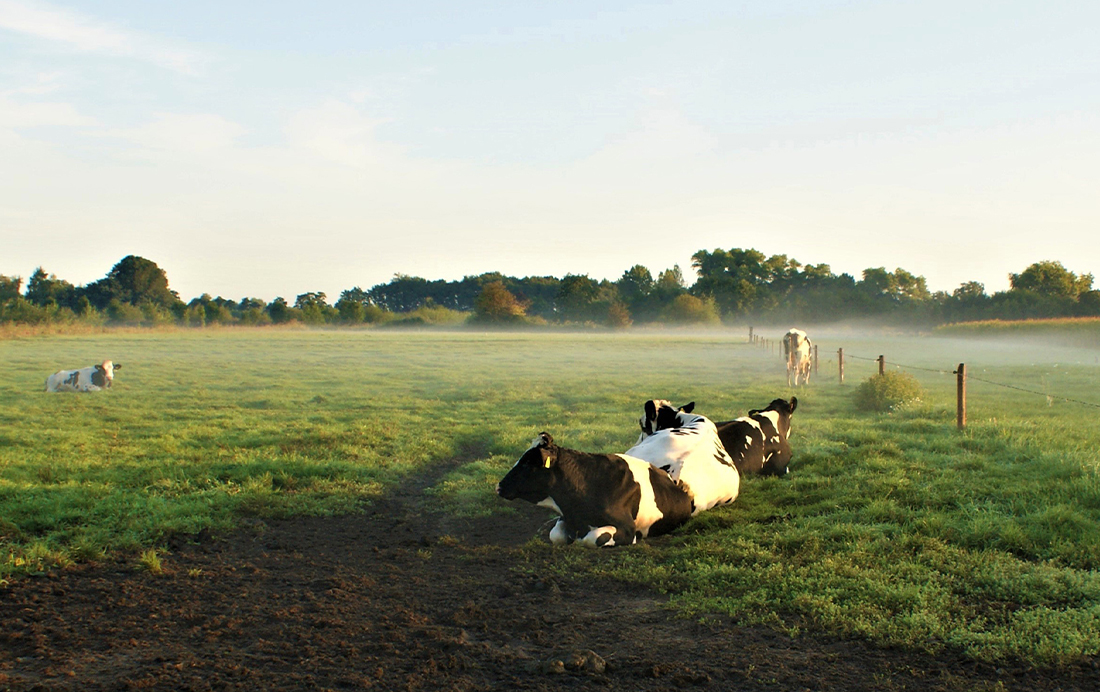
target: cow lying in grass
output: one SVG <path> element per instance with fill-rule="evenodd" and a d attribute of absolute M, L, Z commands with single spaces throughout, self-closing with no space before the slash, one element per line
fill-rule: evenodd
<path fill-rule="evenodd" d="M 76 370 L 64 370 L 58 371 L 48 377 L 45 386 L 47 392 L 57 392 L 74 391 L 85 392 L 98 391 L 110 388 L 113 382 L 114 371 L 122 368 L 122 364 L 115 364 L 109 359 L 100 364 Z"/>
<path fill-rule="evenodd" d="M 791 448 L 788 441 L 791 427 L 791 417 L 799 403 L 795 396 L 788 401 L 780 398 L 775 399 L 764 409 L 749 410 L 748 416 L 717 423 L 717 432 L 724 447 L 741 474 L 782 475 L 788 473 L 791 456 Z"/>
<path fill-rule="evenodd" d="M 715 424 L 704 416 L 693 414 L 694 402 L 677 408 L 665 400 L 649 400 L 644 405 L 644 416 L 640 419 L 641 433 L 635 446 L 627 450 L 626 454 L 643 460 L 669 473 L 673 479 L 685 485 L 693 500 L 692 513 L 696 514 L 718 505 L 732 503 L 738 495 L 740 477 L 736 467 L 720 440 Z"/>
<path fill-rule="evenodd" d="M 590 547 L 610 547 L 634 544 L 638 538 L 668 533 L 686 522 L 691 516 L 691 498 L 682 486 L 674 482 L 668 474 L 641 460 L 625 455 L 592 454 L 559 447 L 548 433 L 542 432 L 496 487 L 498 495 L 507 500 L 520 499 L 555 510 L 560 516 L 548 537 L 555 546 L 578 541 Z"/>

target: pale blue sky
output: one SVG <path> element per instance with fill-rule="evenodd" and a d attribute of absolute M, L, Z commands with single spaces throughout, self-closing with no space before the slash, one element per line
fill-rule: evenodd
<path fill-rule="evenodd" d="M 334 302 L 342 289 L 385 282 L 398 272 L 448 280 L 495 269 L 518 276 L 580 273 L 613 280 L 637 262 L 656 272 L 679 263 L 691 281 L 690 255 L 700 249 L 751 247 L 857 275 L 866 267 L 906 268 L 948 292 L 967 280 L 983 281 L 990 292 L 1007 288 L 1007 275 L 1040 260 L 1058 260 L 1075 272 L 1100 274 L 1100 7 L 1096 2 L 298 2 L 0 1 L 0 274 L 28 276 L 38 265 L 76 284 L 97 280 L 127 253 L 156 260 L 185 301 L 203 292 L 238 299 L 325 291 Z"/>

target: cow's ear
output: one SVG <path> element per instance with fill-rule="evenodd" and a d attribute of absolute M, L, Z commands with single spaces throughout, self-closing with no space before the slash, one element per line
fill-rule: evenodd
<path fill-rule="evenodd" d="M 789 413 L 793 414 L 797 406 L 798 402 L 797 397 L 792 397 L 790 401 L 790 406 Z"/>
<path fill-rule="evenodd" d="M 122 368 L 122 365 L 120 364 L 114 364 L 113 366 L 113 370 L 117 370 Z"/>
<path fill-rule="evenodd" d="M 549 450 L 543 449 L 541 452 L 543 460 L 543 464 L 544 468 L 549 469 L 552 465 L 556 458 L 556 456 Z"/>
<path fill-rule="evenodd" d="M 98 364 L 94 366 L 96 370 L 103 372 L 105 369 L 102 364 Z"/>
<path fill-rule="evenodd" d="M 748 411 L 748 416 L 753 416 L 760 413 L 762 411 L 758 409 L 752 409 Z"/>
<path fill-rule="evenodd" d="M 539 447 L 548 447 L 553 445 L 553 438 L 549 433 L 545 432 L 539 432 Z"/>
<path fill-rule="evenodd" d="M 647 420 L 655 420 L 657 416 L 656 404 L 654 400 L 650 400 L 645 403 L 644 407 L 645 415 Z"/>
<path fill-rule="evenodd" d="M 679 408 L 681 412 L 687 413 L 691 413 L 695 406 L 695 402 L 691 402 Z"/>

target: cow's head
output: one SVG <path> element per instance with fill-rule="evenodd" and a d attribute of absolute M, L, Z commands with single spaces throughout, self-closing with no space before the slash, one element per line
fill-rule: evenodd
<path fill-rule="evenodd" d="M 96 386 L 103 387 L 111 387 L 115 370 L 121 369 L 122 364 L 115 364 L 110 360 L 105 360 L 100 364 L 94 365 L 95 371 L 92 375 L 92 381 Z"/>
<path fill-rule="evenodd" d="M 797 408 L 798 402 L 797 397 L 793 397 L 788 401 L 781 398 L 774 399 L 768 406 L 763 409 L 753 409 L 748 412 L 749 416 L 753 416 L 759 414 L 773 412 L 777 413 L 776 427 L 779 433 L 783 435 L 785 438 L 789 437 L 791 416 Z"/>
<path fill-rule="evenodd" d="M 557 461 L 558 449 L 549 433 L 541 432 L 534 440 L 529 448 L 497 485 L 497 494 L 507 500 L 521 499 L 534 503 L 538 503 L 546 499 L 553 484 L 555 474 L 552 468 Z"/>
<path fill-rule="evenodd" d="M 680 407 L 676 407 L 666 400 L 648 400 L 644 406 L 644 415 L 639 420 L 642 434 L 646 436 L 655 434 L 658 430 L 680 427 L 696 417 L 687 415 L 693 411 L 695 402 L 690 402 Z"/>

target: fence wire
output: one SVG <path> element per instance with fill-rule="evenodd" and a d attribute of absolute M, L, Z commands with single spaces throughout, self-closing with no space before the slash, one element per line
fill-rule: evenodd
<path fill-rule="evenodd" d="M 996 386 L 1041 396 L 1051 399 L 1074 403 L 1100 409 L 1100 404 L 1090 402 L 1063 396 L 1050 394 L 994 381 L 979 377 L 967 372 L 965 376 L 967 380 L 973 380 Z M 958 371 L 950 371 L 913 366 L 884 361 L 884 364 L 903 369 L 919 370 L 944 375 L 955 375 Z M 879 358 L 869 358 L 853 355 L 845 352 L 843 357 L 878 363 Z"/>

